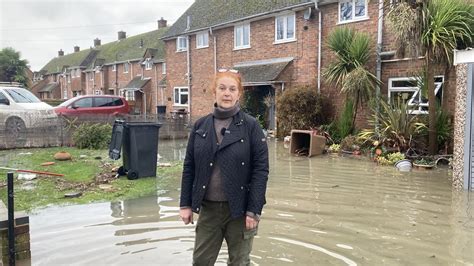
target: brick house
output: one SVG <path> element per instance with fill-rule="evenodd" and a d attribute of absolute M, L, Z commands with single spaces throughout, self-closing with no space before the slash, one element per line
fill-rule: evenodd
<path fill-rule="evenodd" d="M 74 53 L 66 55 L 61 50 L 56 58 L 52 59 L 40 72 L 42 79 L 37 83 L 42 85 L 34 89 L 41 98 L 68 99 L 78 95 L 97 94 L 123 95 L 132 107 L 132 113 L 156 113 L 156 106 L 161 103 L 163 87 L 166 81 L 166 66 L 164 58 L 164 43 L 159 39 L 166 30 L 166 20 L 160 19 L 156 30 L 133 36 L 127 37 L 124 31 L 118 32 L 118 40 L 102 45 L 100 39 L 95 39 L 93 48 L 81 51 L 76 46 Z"/>
<path fill-rule="evenodd" d="M 413 75 L 419 73 L 423 58 L 402 58 L 397 56 L 395 43 L 383 19 L 384 1 L 353 0 L 285 1 L 261 0 L 255 1 L 247 0 L 239 1 L 235 0 L 223 1 L 200 0 L 195 2 L 170 28 L 163 36 L 166 48 L 166 60 L 168 64 L 167 87 L 167 104 L 170 110 L 185 108 L 194 119 L 211 111 L 213 98 L 210 86 L 211 79 L 216 70 L 222 68 L 234 68 L 239 70 L 244 80 L 245 94 L 251 93 L 261 101 L 260 105 L 267 103 L 265 107 L 259 109 L 261 115 L 266 114 L 268 128 L 275 128 L 275 95 L 279 95 L 282 91 L 300 85 L 311 85 L 321 93 L 329 97 L 336 113 L 340 111 L 344 98 L 334 86 L 324 83 L 320 73 L 331 61 L 333 56 L 326 43 L 327 38 L 333 29 L 344 26 L 351 27 L 360 32 L 368 33 L 372 39 L 374 53 L 370 66 L 374 73 L 382 80 L 381 95 L 387 97 L 398 97 L 402 95 L 405 100 L 415 103 L 421 100 L 419 89 L 413 86 Z M 436 85 L 443 98 L 443 105 L 451 112 L 453 108 L 454 90 L 441 88 L 449 85 L 446 81 L 455 77 L 445 76 L 444 68 L 438 67 Z M 359 115 L 358 125 L 366 124 L 366 115 Z M 420 106 L 419 113 L 426 112 L 427 107 Z M 376 47 L 380 47 L 380 53 L 376 52 Z"/>

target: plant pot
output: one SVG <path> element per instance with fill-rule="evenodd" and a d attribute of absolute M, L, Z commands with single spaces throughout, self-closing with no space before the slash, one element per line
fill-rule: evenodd
<path fill-rule="evenodd" d="M 400 171 L 410 171 L 412 169 L 412 165 L 411 161 L 407 159 L 403 159 L 395 163 L 395 167 Z"/>

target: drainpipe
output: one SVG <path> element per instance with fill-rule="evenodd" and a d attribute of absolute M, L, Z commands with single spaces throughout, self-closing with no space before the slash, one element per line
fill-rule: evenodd
<path fill-rule="evenodd" d="M 318 7 L 318 3 L 317 0 L 314 0 L 315 6 L 315 10 L 319 11 L 318 12 L 318 67 L 317 65 L 318 71 L 318 78 L 317 91 L 319 95 L 321 92 L 321 58 L 322 52 L 321 54 L 321 49 L 322 39 L 321 41 L 322 35 L 322 15 L 321 11 Z"/>
<path fill-rule="evenodd" d="M 382 46 L 383 38 L 382 40 L 383 34 L 383 21 L 384 11 L 383 13 L 384 5 L 384 0 L 379 0 L 379 11 L 378 28 L 377 35 L 376 58 L 376 77 L 379 81 L 381 78 L 382 65 L 381 58 Z M 380 107 L 380 102 L 379 104 L 380 94 L 380 86 L 378 83 L 376 86 L 376 111 L 378 114 Z M 375 118 L 375 129 L 377 136 L 379 132 L 379 123 L 377 115 Z"/>
<path fill-rule="evenodd" d="M 214 59 L 214 70 L 216 74 L 217 71 L 217 37 L 213 34 L 212 27 L 210 27 L 209 30 L 210 33 L 213 37 Z"/>
<path fill-rule="evenodd" d="M 191 121 L 192 100 L 191 77 L 191 67 L 190 48 L 191 50 L 190 43 L 190 35 L 188 35 L 187 38 L 187 74 L 188 94 L 188 125 L 190 125 Z"/>

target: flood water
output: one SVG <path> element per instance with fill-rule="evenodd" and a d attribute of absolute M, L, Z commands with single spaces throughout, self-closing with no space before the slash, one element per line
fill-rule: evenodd
<path fill-rule="evenodd" d="M 446 168 L 427 171 L 398 172 L 394 168 L 379 166 L 364 159 L 351 158 L 329 155 L 307 158 L 289 156 L 288 151 L 281 142 L 270 142 L 270 159 L 271 169 L 267 193 L 267 201 L 252 252 L 252 264 L 257 265 L 474 265 L 474 194 L 466 192 L 457 193 L 451 190 L 450 171 Z M 176 179 L 171 187 L 154 195 L 134 200 L 42 209 L 30 215 L 31 244 L 32 256 L 31 262 L 22 261 L 21 265 L 190 265 L 194 238 L 194 225 L 185 226 L 179 219 L 178 204 L 180 179 Z M 163 161 L 183 159 L 185 151 L 185 141 L 161 141 L 159 149 Z M 226 245 L 220 252 L 217 264 L 224 265 L 227 258 Z"/>

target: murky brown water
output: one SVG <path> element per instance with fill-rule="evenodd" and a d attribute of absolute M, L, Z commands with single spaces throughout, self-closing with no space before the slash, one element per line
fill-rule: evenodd
<path fill-rule="evenodd" d="M 289 156 L 281 142 L 270 142 L 271 172 L 266 205 L 252 254 L 253 265 L 474 265 L 474 193 L 455 193 L 451 191 L 450 171 L 446 169 L 401 173 L 390 167 L 380 167 L 364 159 L 343 158 L 336 155 L 321 156 L 308 159 Z M 178 219 L 178 189 L 180 180 L 176 179 L 174 186 L 167 191 L 159 191 L 157 195 L 128 201 L 43 209 L 30 216 L 32 257 L 31 264 L 38 265 L 190 265 L 194 238 L 194 226 L 184 226 Z M 186 144 L 181 141 L 161 141 L 160 152 L 164 160 L 183 159 Z M 219 255 L 218 264 L 225 264 L 227 253 L 224 247 Z"/>

